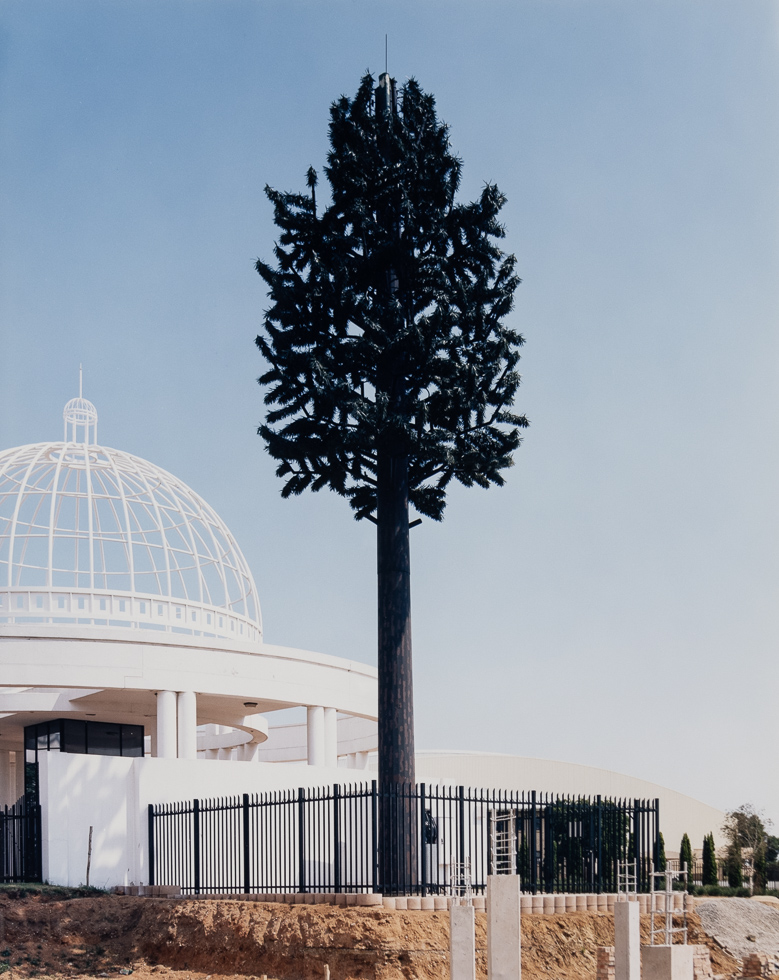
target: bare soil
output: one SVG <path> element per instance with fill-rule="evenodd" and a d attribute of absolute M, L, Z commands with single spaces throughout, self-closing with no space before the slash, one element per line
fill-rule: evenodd
<path fill-rule="evenodd" d="M 392 911 L 379 908 L 351 908 L 230 901 L 176 900 L 107 896 L 54 900 L 38 894 L 14 899 L 0 894 L 0 971 L 12 978 L 72 978 L 133 976 L 133 980 L 242 980 L 267 976 L 269 980 L 322 980 L 326 964 L 333 980 L 448 980 L 448 912 Z M 613 918 L 606 913 L 580 912 L 554 916 L 525 916 L 522 923 L 523 975 L 527 980 L 595 980 L 595 948 L 613 944 Z M 714 973 L 729 978 L 739 974 L 739 964 L 701 930 L 699 918 L 692 916 L 690 942 L 704 942 L 711 950 Z M 477 969 L 480 980 L 486 977 L 486 915 L 476 912 Z M 642 929 L 648 939 L 649 917 L 642 917 Z"/>

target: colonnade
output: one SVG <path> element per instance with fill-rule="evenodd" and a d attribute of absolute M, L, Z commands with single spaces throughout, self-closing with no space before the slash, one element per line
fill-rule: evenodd
<path fill-rule="evenodd" d="M 308 765 L 336 768 L 338 764 L 337 709 L 331 707 L 309 706 L 307 710 L 307 759 Z"/>
<path fill-rule="evenodd" d="M 153 754 L 160 758 L 197 759 L 197 711 L 196 694 L 191 691 L 180 692 L 166 691 L 158 691 L 157 699 L 156 745 L 153 746 Z"/>

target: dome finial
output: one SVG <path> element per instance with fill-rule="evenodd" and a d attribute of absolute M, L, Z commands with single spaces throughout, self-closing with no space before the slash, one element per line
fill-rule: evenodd
<path fill-rule="evenodd" d="M 83 374 L 82 365 L 79 364 L 79 396 L 68 401 L 63 411 L 64 427 L 64 442 L 81 442 L 86 445 L 97 444 L 97 424 L 98 418 L 95 406 L 88 400 L 83 398 Z M 79 438 L 79 430 L 83 430 L 81 434 L 83 438 Z"/>

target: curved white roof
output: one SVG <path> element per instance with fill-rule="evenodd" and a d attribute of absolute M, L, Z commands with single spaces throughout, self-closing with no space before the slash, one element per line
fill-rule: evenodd
<path fill-rule="evenodd" d="M 44 622 L 157 629 L 238 640 L 261 640 L 261 618 L 255 582 L 237 543 L 217 513 L 188 486 L 160 467 L 126 452 L 88 443 L 96 428 L 97 414 L 92 403 L 76 398 L 65 407 L 65 424 L 75 441 L 38 443 L 0 452 L 0 623 Z"/>

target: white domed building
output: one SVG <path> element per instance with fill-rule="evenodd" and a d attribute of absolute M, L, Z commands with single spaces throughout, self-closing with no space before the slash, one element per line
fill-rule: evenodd
<path fill-rule="evenodd" d="M 163 469 L 129 453 L 98 445 L 96 407 L 80 395 L 64 407 L 64 439 L 0 451 L 0 807 L 12 807 L 23 795 L 41 804 L 41 875 L 49 882 L 76 885 L 84 881 L 88 847 L 93 883 L 104 886 L 149 881 L 145 818 L 149 805 L 291 787 L 343 784 L 373 776 L 359 771 L 375 767 L 377 695 L 376 669 L 363 663 L 264 643 L 259 600 L 252 573 L 233 535 L 215 511 L 195 491 Z M 670 844 L 686 830 L 693 839 L 721 826 L 722 813 L 670 790 L 603 770 L 511 756 L 423 752 L 417 758 L 418 778 L 434 783 L 466 782 L 490 787 L 661 799 L 662 827 Z M 273 724 L 274 713 L 305 708 L 292 723 Z"/>

